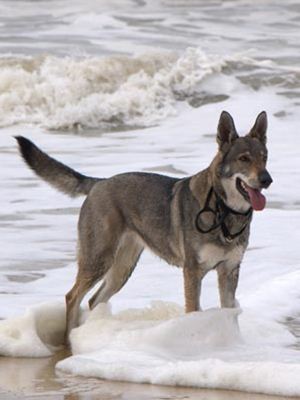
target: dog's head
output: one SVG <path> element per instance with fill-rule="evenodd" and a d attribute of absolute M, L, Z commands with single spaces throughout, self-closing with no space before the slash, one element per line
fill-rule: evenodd
<path fill-rule="evenodd" d="M 267 115 L 264 111 L 259 114 L 254 125 L 250 131 L 246 136 L 241 137 L 237 134 L 233 119 L 228 112 L 222 111 L 218 126 L 217 141 L 219 146 L 218 161 L 218 179 L 224 192 L 227 205 L 237 211 L 246 211 L 251 207 L 255 210 L 262 210 L 265 206 L 266 201 L 264 196 L 260 191 L 269 187 L 272 182 L 272 178 L 266 168 L 267 158 L 266 138 L 267 124 Z"/>

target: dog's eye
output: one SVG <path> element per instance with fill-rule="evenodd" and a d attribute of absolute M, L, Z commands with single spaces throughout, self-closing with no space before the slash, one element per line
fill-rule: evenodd
<path fill-rule="evenodd" d="M 247 155 L 243 155 L 239 157 L 239 161 L 246 162 L 250 162 L 251 160 L 249 156 Z"/>

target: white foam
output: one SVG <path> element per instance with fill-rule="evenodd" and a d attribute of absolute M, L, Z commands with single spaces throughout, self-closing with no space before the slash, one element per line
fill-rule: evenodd
<path fill-rule="evenodd" d="M 237 310 L 213 310 L 202 313 L 195 313 L 183 316 L 183 310 L 176 305 L 162 302 L 156 302 L 149 308 L 137 310 L 128 310 L 112 315 L 103 304 L 94 310 L 86 321 L 80 328 L 73 330 L 71 336 L 72 350 L 74 354 L 88 353 L 109 348 L 125 348 L 136 351 L 149 350 L 155 353 L 174 356 L 181 355 L 188 357 L 203 352 L 203 348 L 207 350 L 216 347 L 221 347 L 239 340 L 238 328 L 234 322 L 238 312 Z M 211 335 L 207 335 L 208 329 L 211 329 Z"/>
<path fill-rule="evenodd" d="M 228 389 L 259 393 L 288 396 L 298 396 L 300 392 L 299 376 L 300 370 L 300 364 L 292 365 L 270 362 L 227 362 L 217 359 L 209 359 L 198 361 L 182 361 L 158 360 L 154 357 L 144 355 L 119 351 L 115 353 L 104 351 L 100 354 L 89 354 L 85 356 L 77 356 L 59 363 L 58 368 L 64 371 L 85 376 L 100 377 L 105 379 L 157 384 L 164 385 L 196 387 L 201 388 Z"/>
<path fill-rule="evenodd" d="M 45 304 L 29 308 L 23 316 L 11 319 L 0 321 L 0 356 L 25 357 L 45 357 L 50 355 L 59 349 L 63 342 L 65 326 L 65 308 L 63 304 Z"/>
<path fill-rule="evenodd" d="M 231 389 L 270 394 L 296 396 L 300 394 L 298 352 L 277 347 L 287 332 L 278 324 L 265 320 L 263 326 L 260 319 L 247 313 L 241 319 L 239 328 L 238 319 L 239 309 L 212 309 L 204 312 L 184 315 L 181 307 L 171 303 L 155 302 L 152 306 L 141 309 L 130 309 L 113 314 L 108 306 L 100 305 L 92 312 L 87 314 L 81 326 L 73 330 L 71 336 L 72 350 L 75 355 L 58 363 L 58 370 L 70 373 L 113 380 L 120 380 L 167 385 Z M 64 305 L 56 303 L 31 308 L 23 317 L 0 322 L 0 354 L 8 356 L 39 357 L 50 356 L 62 343 L 65 326 Z M 255 331 L 247 329 L 253 324 L 257 327 Z"/>
<path fill-rule="evenodd" d="M 79 59 L 69 57 L 61 58 L 52 56 L 29 58 L 0 59 L 0 127 L 20 123 L 30 123 L 39 124 L 51 129 L 70 128 L 75 126 L 94 127 L 104 127 L 122 124 L 133 126 L 148 126 L 156 124 L 169 116 L 176 115 L 178 108 L 177 97 L 185 98 L 199 91 L 199 84 L 204 83 L 206 79 L 215 75 L 219 77 L 217 88 L 221 90 L 223 80 L 220 74 L 227 65 L 235 61 L 248 63 L 250 59 L 242 55 L 220 57 L 207 54 L 198 48 L 189 48 L 181 56 L 166 52 L 144 54 L 137 57 L 114 56 L 99 58 L 92 57 Z"/>
<path fill-rule="evenodd" d="M 100 304 L 91 312 L 85 311 L 82 315 L 82 325 L 71 332 L 72 356 L 56 364 L 58 371 L 105 379 L 168 385 L 241 390 L 245 391 L 278 395 L 295 396 L 300 395 L 300 382 L 297 378 L 300 371 L 298 351 L 288 348 L 293 342 L 293 338 L 282 325 L 247 311 L 240 316 L 241 309 L 214 309 L 184 315 L 182 308 L 175 304 L 160 301 L 142 309 L 128 309 L 113 314 L 109 305 Z M 35 357 L 49 356 L 62 345 L 65 326 L 65 312 L 63 303 L 41 305 L 29 309 L 24 316 L 0 322 L 0 354 L 8 356 Z"/>
<path fill-rule="evenodd" d="M 184 315 L 174 306 L 167 305 L 161 302 L 151 308 L 112 315 L 107 308 L 102 305 L 93 311 L 84 324 L 72 332 L 71 340 L 74 356 L 58 363 L 57 368 L 61 371 L 107 379 L 180 386 L 232 389 L 272 394 L 293 395 L 300 395 L 300 381 L 295 379 L 300 370 L 300 366 L 294 353 L 290 352 L 294 357 L 292 364 L 285 364 L 283 354 L 276 351 L 276 345 L 271 346 L 259 341 L 259 336 L 269 336 L 273 327 L 272 336 L 279 341 L 284 329 L 276 329 L 276 324 L 270 321 L 268 329 L 256 335 L 256 339 L 251 338 L 252 345 L 246 342 L 248 333 L 240 334 L 237 318 L 240 310 L 228 309 L 217 309 Z M 247 315 L 240 325 L 247 327 Z M 275 373 L 276 383 L 272 382 Z"/>

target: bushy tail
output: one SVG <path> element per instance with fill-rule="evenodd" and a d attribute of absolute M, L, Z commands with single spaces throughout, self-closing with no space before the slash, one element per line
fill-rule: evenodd
<path fill-rule="evenodd" d="M 75 197 L 81 195 L 87 195 L 95 184 L 96 183 L 102 180 L 102 179 L 85 176 L 79 173 L 60 162 L 49 156 L 38 148 L 36 145 L 26 138 L 21 136 L 14 137 L 18 142 L 21 154 L 23 158 L 30 168 L 39 176 L 60 191 L 65 193 L 72 197 Z"/>

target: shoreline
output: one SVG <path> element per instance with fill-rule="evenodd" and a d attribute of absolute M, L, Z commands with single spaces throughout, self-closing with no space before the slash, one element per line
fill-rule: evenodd
<path fill-rule="evenodd" d="M 107 381 L 99 379 L 76 376 L 59 373 L 56 373 L 55 368 L 56 363 L 70 355 L 68 351 L 62 350 L 51 357 L 45 358 L 20 358 L 0 357 L 0 396 L 1 400 L 17 400 L 22 399 L 33 400 L 59 400 L 100 399 L 111 400 L 115 399 L 130 400 L 156 400 L 165 399 L 169 400 L 176 399 L 199 400 L 278 400 L 295 399 L 299 397 L 272 396 L 262 394 L 225 390 L 201 389 L 197 389 L 186 387 L 178 387 L 131 383 L 115 381 Z"/>

